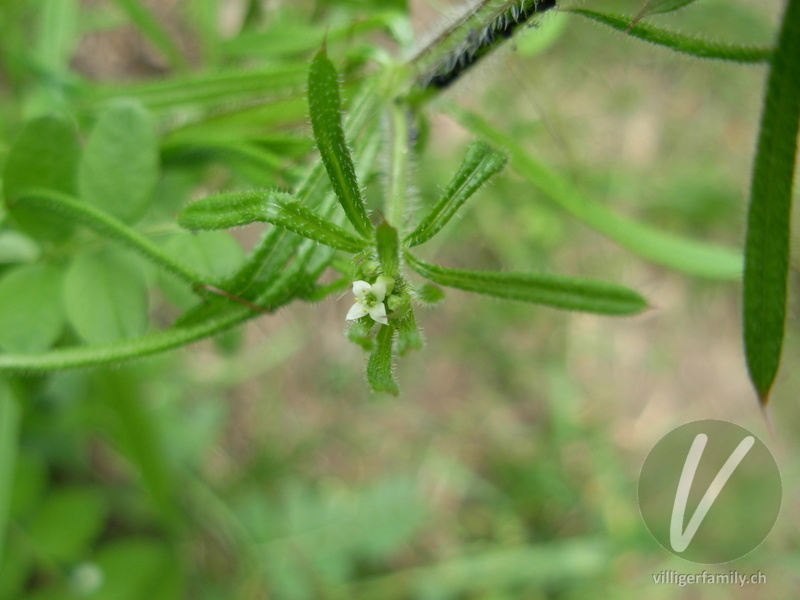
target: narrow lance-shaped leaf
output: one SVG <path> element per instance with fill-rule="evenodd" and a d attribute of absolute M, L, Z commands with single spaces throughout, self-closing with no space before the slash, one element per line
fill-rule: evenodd
<path fill-rule="evenodd" d="M 406 252 L 406 259 L 410 267 L 422 276 L 438 284 L 498 297 L 547 305 L 557 308 L 613 315 L 635 314 L 648 306 L 646 300 L 636 292 L 620 285 L 588 279 L 576 278 L 544 273 L 499 272 L 456 269 L 426 263 Z"/>
<path fill-rule="evenodd" d="M 743 294 L 745 351 L 749 373 L 762 404 L 766 403 L 778 369 L 783 341 L 786 306 L 790 243 L 790 222 L 794 168 L 796 158 L 798 129 L 800 125 L 800 0 L 790 0 L 787 6 L 776 52 L 769 73 L 753 175 L 747 228 Z"/>
<path fill-rule="evenodd" d="M 329 246 L 349 252 L 359 252 L 365 247 L 366 241 L 352 234 L 330 221 L 322 217 L 289 194 L 275 191 L 257 190 L 253 191 L 222 193 L 209 196 L 190 204 L 180 215 L 178 221 L 184 228 L 196 230 L 214 230 L 249 224 L 257 221 L 268 222 Z"/>
<path fill-rule="evenodd" d="M 503 169 L 507 163 L 506 155 L 494 149 L 483 141 L 476 141 L 469 146 L 464 161 L 442 195 L 437 202 L 413 232 L 406 237 L 406 243 L 412 247 L 426 242 L 442 229 L 464 203 L 468 199 L 477 192 L 479 188 L 493 176 Z"/>
<path fill-rule="evenodd" d="M 376 228 L 376 242 L 378 257 L 380 263 L 384 274 L 389 277 L 396 277 L 399 273 L 400 264 L 399 255 L 399 243 L 397 234 L 397 230 L 384 221 Z"/>
<path fill-rule="evenodd" d="M 549 200 L 580 221 L 642 257 L 670 268 L 697 276 L 715 279 L 738 279 L 741 275 L 741 256 L 736 252 L 724 247 L 679 237 L 613 212 L 600 203 L 588 200 L 571 181 L 551 169 L 523 149 L 521 145 L 509 135 L 500 131 L 479 116 L 455 105 L 448 105 L 447 110 L 458 121 L 471 131 L 502 146 L 509 152 L 513 168 Z"/>
<path fill-rule="evenodd" d="M 396 395 L 400 392 L 392 373 L 392 348 L 395 330 L 393 326 L 380 326 L 376 338 L 376 344 L 368 360 L 367 369 L 367 379 L 372 389 L 377 392 L 385 392 Z"/>
<path fill-rule="evenodd" d="M 367 215 L 362 195 L 357 180 L 354 165 L 345 138 L 341 120 L 341 101 L 336 70 L 322 48 L 312 60 L 308 80 L 308 99 L 314 137 L 333 188 L 348 218 L 358 232 L 365 236 L 370 234 L 372 227 Z"/>
<path fill-rule="evenodd" d="M 408 312 L 403 318 L 399 319 L 397 326 L 398 333 L 397 342 L 397 352 L 399 356 L 404 356 L 411 350 L 417 350 L 422 348 L 424 344 L 422 334 L 417 324 L 413 308 L 410 308 Z"/>
<path fill-rule="evenodd" d="M 566 10 L 606 25 L 616 30 L 647 42 L 666 47 L 672 50 L 700 58 L 715 59 L 744 63 L 757 63 L 768 62 L 774 49 L 755 46 L 739 45 L 709 41 L 670 31 L 647 23 L 632 21 L 630 17 L 603 13 L 588 9 L 575 8 Z"/>

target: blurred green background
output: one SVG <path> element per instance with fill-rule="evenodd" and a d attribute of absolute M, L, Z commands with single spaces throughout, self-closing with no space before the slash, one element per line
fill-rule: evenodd
<path fill-rule="evenodd" d="M 314 305 L 297 303 L 224 336 L 126 366 L 24 377 L 16 465 L 6 479 L 11 503 L 0 568 L 0 599 L 380 599 L 789 598 L 800 586 L 799 437 L 797 308 L 792 308 L 782 372 L 771 400 L 769 432 L 747 380 L 740 340 L 739 285 L 694 279 L 645 262 L 560 212 L 509 170 L 463 210 L 431 255 L 450 266 L 528 270 L 547 269 L 614 280 L 644 292 L 654 309 L 632 319 L 569 314 L 452 291 L 442 305 L 418 313 L 428 344 L 396 367 L 403 394 L 397 399 L 369 395 L 363 381 L 363 352 L 343 337 L 349 294 Z M 578 184 L 587 197 L 666 231 L 739 246 L 766 68 L 690 59 L 635 41 L 572 15 L 551 13 L 447 92 L 446 99 L 472 108 Z M 447 22 L 453 4 L 439 0 L 246 2 L 233 0 L 103 1 L 2 1 L 0 161 L 25 118 L 53 111 L 85 117 L 105 98 L 125 94 L 142 82 L 236 67 L 255 68 L 280 60 L 304 65 L 327 31 L 331 56 L 357 70 L 378 48 L 403 56 L 401 45 Z M 656 440 L 679 424 L 702 418 L 728 419 L 762 436 L 774 452 L 784 478 L 784 505 L 774 531 L 756 552 L 712 572 L 765 572 L 767 586 L 654 586 L 651 575 L 664 569 L 699 573 L 703 568 L 674 558 L 650 537 L 639 516 L 635 492 L 639 467 Z M 286 171 L 274 179 L 254 173 L 252 164 L 209 154 L 177 162 L 165 141 L 158 193 L 168 211 L 210 190 L 247 184 L 284 185 L 311 144 L 298 94 L 267 99 L 213 97 L 201 106 L 151 105 L 167 142 L 198 116 L 229 130 L 286 134 L 270 151 Z M 651 19 L 654 23 L 714 40 L 771 44 L 782 5 L 779 0 L 703 0 L 680 12 Z M 417 202 L 425 206 L 455 169 L 471 137 L 432 104 L 428 147 L 415 165 Z M 155 323 L 167 323 L 177 301 L 154 290 L 149 314 Z M 635 14 L 642 2 L 597 0 L 590 8 Z M 253 243 L 250 228 L 235 232 L 245 249 Z"/>

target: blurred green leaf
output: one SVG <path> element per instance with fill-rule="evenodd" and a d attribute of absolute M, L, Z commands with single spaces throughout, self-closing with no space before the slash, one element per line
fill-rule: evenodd
<path fill-rule="evenodd" d="M 200 273 L 210 281 L 222 281 L 234 272 L 241 264 L 244 258 L 244 253 L 240 244 L 226 231 L 193 233 L 181 232 L 169 237 L 164 244 L 165 249 L 175 256 L 180 256 L 184 262 Z M 187 308 L 199 302 L 199 297 L 182 282 L 166 274 L 159 274 L 159 285 L 166 295 L 173 303 L 182 308 Z"/>
<path fill-rule="evenodd" d="M 40 248 L 32 239 L 25 235 L 13 230 L 8 230 L 4 231 L 0 231 L 0 264 L 31 262 L 37 259 L 40 253 Z"/>
<path fill-rule="evenodd" d="M 148 301 L 146 284 L 139 264 L 130 257 L 117 252 L 84 252 L 75 258 L 67 271 L 64 283 L 64 299 L 67 318 L 80 337 L 88 343 L 107 343 L 137 336 L 146 330 L 148 321 L 147 310 Z"/>
<path fill-rule="evenodd" d="M 0 347 L 9 352 L 31 353 L 46 350 L 57 340 L 64 326 L 64 312 L 60 298 L 63 275 L 59 269 L 51 265 L 33 264 L 14 268 L 5 273 L 0 282 Z"/>
<path fill-rule="evenodd" d="M 395 395 L 399 395 L 399 389 L 392 373 L 393 343 L 395 330 L 393 325 L 383 325 L 379 327 L 375 342 L 375 346 L 369 357 L 366 371 L 368 383 L 373 391 L 389 393 Z"/>
<path fill-rule="evenodd" d="M 137 101 L 115 102 L 101 113 L 88 138 L 79 167 L 79 191 L 82 200 L 101 209 L 126 223 L 133 223 L 140 219 L 151 204 L 158 176 L 158 144 L 154 123 L 149 113 Z"/>
<path fill-rule="evenodd" d="M 372 351 L 375 345 L 374 338 L 371 333 L 375 323 L 368 315 L 355 321 L 348 327 L 347 335 L 348 340 L 360 346 L 367 351 Z"/>
<path fill-rule="evenodd" d="M 12 147 L 6 160 L 3 172 L 3 190 L 9 211 L 22 229 L 34 237 L 62 241 L 68 236 L 72 229 L 72 223 L 41 210 L 29 209 L 16 201 L 27 192 L 36 189 L 54 190 L 74 195 L 78 163 L 80 154 L 78 139 L 74 127 L 62 119 L 48 116 L 32 120 L 25 125 Z"/>
<path fill-rule="evenodd" d="M 414 286 L 413 291 L 414 297 L 420 302 L 427 305 L 434 305 L 440 303 L 445 297 L 445 292 L 440 287 L 425 281 L 424 283 Z"/>
<path fill-rule="evenodd" d="M 95 554 L 94 563 L 102 574 L 102 585 L 93 593 L 84 597 L 94 600 L 176 600 L 185 597 L 183 569 L 173 553 L 162 541 L 152 538 L 130 536 L 123 539 L 106 544 Z"/>
<path fill-rule="evenodd" d="M 508 160 L 505 154 L 494 149 L 483 141 L 477 141 L 470 144 L 468 148 L 463 162 L 442 195 L 413 232 L 406 237 L 405 243 L 412 247 L 423 243 L 438 233 L 456 213 L 461 206 L 473 195 L 493 176 L 504 168 Z"/>
<path fill-rule="evenodd" d="M 5 378 L 0 377 L 0 566 L 4 563 L 4 555 L 6 551 L 6 529 L 11 509 L 13 485 L 16 468 L 17 447 L 19 443 L 18 434 L 21 415 L 17 400 Z"/>
<path fill-rule="evenodd" d="M 503 147 L 509 152 L 514 169 L 549 200 L 583 223 L 610 238 L 637 255 L 670 268 L 696 276 L 714 279 L 738 279 L 741 275 L 741 258 L 733 249 L 682 238 L 615 213 L 598 203 L 587 200 L 571 181 L 548 167 L 523 149 L 521 145 L 509 135 L 501 132 L 478 115 L 455 105 L 449 105 L 447 111 L 468 129 Z"/>
<path fill-rule="evenodd" d="M 73 562 L 79 560 L 88 550 L 90 545 L 99 535 L 103 529 L 109 509 L 108 501 L 99 490 L 86 486 L 60 487 L 52 491 L 45 499 L 33 518 L 27 533 L 37 551 L 50 559 L 65 562 Z"/>
<path fill-rule="evenodd" d="M 612 315 L 634 314 L 647 308 L 647 301 L 636 292 L 620 285 L 588 279 L 582 279 L 546 273 L 524 273 L 479 271 L 456 269 L 426 263 L 406 252 L 407 264 L 419 274 L 438 284 L 503 298 L 548 305 L 557 308 L 584 311 Z"/>
<path fill-rule="evenodd" d="M 308 77 L 308 100 L 313 132 L 320 154 L 332 186 L 348 218 L 358 233 L 368 237 L 373 229 L 367 215 L 352 159 L 346 141 L 342 125 L 341 106 L 338 77 L 335 68 L 323 49 L 316 54 L 311 64 Z"/>
<path fill-rule="evenodd" d="M 779 366 L 784 334 L 790 254 L 791 216 L 794 172 L 797 150 L 797 138 L 800 127 L 800 0 L 789 0 L 784 16 L 777 50 L 770 68 L 752 180 L 745 252 L 744 285 L 744 340 L 748 369 L 761 403 L 766 403 Z"/>
<path fill-rule="evenodd" d="M 35 53 L 39 65 L 52 75 L 64 76 L 69 69 L 69 64 L 78 36 L 79 0 L 43 0 L 39 3 L 40 17 Z"/>
<path fill-rule="evenodd" d="M 575 13 L 625 33 L 633 37 L 683 53 L 700 58 L 727 60 L 742 63 L 760 63 L 769 61 L 773 53 L 773 49 L 761 47 L 721 43 L 688 36 L 651 25 L 646 23 L 638 22 L 638 18 L 632 20 L 628 17 L 618 15 L 601 13 L 593 10 L 578 8 L 567 8 L 567 12 Z"/>

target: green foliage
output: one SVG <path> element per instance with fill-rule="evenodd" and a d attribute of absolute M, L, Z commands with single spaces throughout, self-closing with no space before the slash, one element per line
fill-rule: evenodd
<path fill-rule="evenodd" d="M 61 333 L 64 325 L 64 312 L 59 300 L 63 272 L 55 266 L 42 264 L 20 265 L 5 273 L 0 281 L 0 305 L 3 309 L 0 313 L 0 347 L 9 352 L 31 353 L 40 352 L 50 347 L 57 339 Z"/>
<path fill-rule="evenodd" d="M 632 19 L 618 15 L 601 13 L 593 10 L 580 8 L 574 8 L 567 11 L 580 15 L 647 42 L 665 47 L 675 51 L 699 58 L 723 60 L 741 63 L 763 63 L 769 61 L 773 53 L 773 48 L 767 48 L 720 43 L 692 37 L 644 23 L 639 22 L 639 17 Z M 651 12 L 668 12 L 664 10 Z"/>
<path fill-rule="evenodd" d="M 370 234 L 372 227 L 367 216 L 360 188 L 357 180 L 353 163 L 345 138 L 341 122 L 341 101 L 336 70 L 323 49 L 314 56 L 308 76 L 308 90 L 309 108 L 314 136 L 319 151 L 334 190 L 348 218 L 356 231 L 365 236 Z"/>
<path fill-rule="evenodd" d="M 150 115 L 140 104 L 133 102 L 117 102 L 101 113 L 90 133 L 80 163 L 78 184 L 80 197 L 86 202 L 127 223 L 133 223 L 143 216 L 152 201 L 159 170 L 158 145 L 154 124 Z"/>
<path fill-rule="evenodd" d="M 456 213 L 461 206 L 472 196 L 493 176 L 502 170 L 507 162 L 507 157 L 484 142 L 477 141 L 472 143 L 467 150 L 463 163 L 447 187 L 442 195 L 413 232 L 406 237 L 405 243 L 411 247 L 424 243 L 437 234 Z"/>
<path fill-rule="evenodd" d="M 395 327 L 386 325 L 379 327 L 375 341 L 375 345 L 368 359 L 366 374 L 371 388 L 377 392 L 385 392 L 394 395 L 399 395 L 399 389 L 392 372 L 393 343 L 395 335 Z"/>
<path fill-rule="evenodd" d="M 147 327 L 147 287 L 139 264 L 127 256 L 117 253 L 103 251 L 86 253 L 76 256 L 66 273 L 64 283 L 64 306 L 68 321 L 80 338 L 91 345 L 113 342 L 143 334 Z"/>
<path fill-rule="evenodd" d="M 425 263 L 407 252 L 406 257 L 409 265 L 419 274 L 441 285 L 503 298 L 548 305 L 558 308 L 616 315 L 634 314 L 647 308 L 647 302 L 637 293 L 625 287 L 592 280 L 573 278 L 550 274 L 476 271 L 450 268 Z"/>
<path fill-rule="evenodd" d="M 3 173 L 3 191 L 8 209 L 22 230 L 39 239 L 62 241 L 73 231 L 71 223 L 50 215 L 44 215 L 34 209 L 29 209 L 21 198 L 32 190 L 52 190 L 74 195 L 77 185 L 77 169 L 80 153 L 76 131 L 71 124 L 60 118 L 47 116 L 32 120 L 26 123 L 10 150 L 5 162 Z"/>
<path fill-rule="evenodd" d="M 762 404 L 766 403 L 778 369 L 783 344 L 789 262 L 793 181 L 797 150 L 797 138 L 800 125 L 800 0 L 790 0 L 787 6 L 776 52 L 770 69 L 753 175 L 745 252 L 744 285 L 744 331 L 745 349 L 749 373 Z"/>
<path fill-rule="evenodd" d="M 741 273 L 741 252 L 703 239 L 739 239 L 734 204 L 705 170 L 737 160 L 698 143 L 705 135 L 739 143 L 747 107 L 723 127 L 709 113 L 658 139 L 661 164 L 591 165 L 597 151 L 560 138 L 594 128 L 580 119 L 607 112 L 635 116 L 643 82 L 627 88 L 609 66 L 611 95 L 572 115 L 548 114 L 561 97 L 523 98 L 491 71 L 468 70 L 470 48 L 493 54 L 503 40 L 477 40 L 481 32 L 514 33 L 521 49 L 508 60 L 547 73 L 540 82 L 574 88 L 574 51 L 585 47 L 572 33 L 571 12 L 686 56 L 771 65 L 754 173 L 745 254 L 744 315 L 747 364 L 764 403 L 776 375 L 785 325 L 792 180 L 798 111 L 798 2 L 790 0 L 776 48 L 701 40 L 621 16 L 569 8 L 524 32 L 518 12 L 532 3 L 484 2 L 415 54 L 406 1 L 244 2 L 242 14 L 228 13 L 219 0 L 182 0 L 178 3 L 44 1 L 0 4 L 0 80 L 0 162 L 4 202 L 0 225 L 0 598 L 134 600 L 196 598 L 396 598 L 639 597 L 638 584 L 618 582 L 611 567 L 624 552 L 626 569 L 646 574 L 657 560 L 625 507 L 631 469 L 609 443 L 608 429 L 585 399 L 611 400 L 593 381 L 577 386 L 570 347 L 580 347 L 580 373 L 605 369 L 606 329 L 584 346 L 585 323 L 534 306 L 616 315 L 636 314 L 649 306 L 641 294 L 601 278 L 638 282 L 656 307 L 672 301 L 661 267 L 712 280 L 692 287 L 691 306 L 705 311 L 706 294 L 725 293 Z M 473 78 L 467 111 L 457 90 L 441 103 L 417 89 L 426 76 Z M 731 79 L 735 64 L 701 66 L 705 94 L 745 100 Z M 589 74 L 605 77 L 615 46 L 605 27 L 581 32 L 602 39 Z M 461 264 L 499 264 L 499 270 L 455 269 L 423 261 L 410 251 L 420 244 Z M 379 310 L 342 324 L 354 281 L 369 291 L 355 301 Z M 410 393 L 409 401 L 357 404 L 364 382 L 378 394 Z M 689 82 L 698 75 L 662 51 L 657 76 L 666 80 L 676 64 Z M 496 298 L 497 311 L 470 297 L 447 299 L 441 285 Z M 130 57 L 116 28 L 128 24 L 142 35 Z M 610 117 L 597 128 L 616 138 L 640 138 Z M 691 1 L 648 1 L 647 15 L 677 10 Z M 653 264 L 629 261 L 584 226 Z M 206 339 L 190 352 L 130 362 Z M 468 130 L 467 140 L 435 113 L 447 113 Z M 490 93 L 503 100 L 495 117 L 484 118 Z M 531 103 L 542 104 L 543 123 L 530 122 Z M 114 39 L 123 53 L 97 59 Z M 720 168 L 725 192 L 737 184 Z M 367 377 L 352 372 L 363 355 Z M 622 207 L 624 186 L 636 203 Z M 128 59 L 123 78 L 110 71 Z M 333 315 L 334 325 L 321 324 L 316 315 Z"/>

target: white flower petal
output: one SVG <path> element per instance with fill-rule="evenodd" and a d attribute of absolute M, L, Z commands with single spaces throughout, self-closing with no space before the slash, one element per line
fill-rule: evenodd
<path fill-rule="evenodd" d="M 386 310 L 385 306 L 383 302 L 377 303 L 368 311 L 373 320 L 384 325 L 388 325 L 388 320 L 386 314 Z"/>
<path fill-rule="evenodd" d="M 361 302 L 356 302 L 349 310 L 346 316 L 346 320 L 355 320 L 360 318 L 369 313 L 367 309 Z"/>
<path fill-rule="evenodd" d="M 363 300 L 367 293 L 369 293 L 372 289 L 371 285 L 365 281 L 361 280 L 353 281 L 353 294 L 359 301 Z"/>
<path fill-rule="evenodd" d="M 386 296 L 387 287 L 385 279 L 379 277 L 375 284 L 371 286 L 372 293 L 374 294 L 378 302 L 383 302 Z"/>

